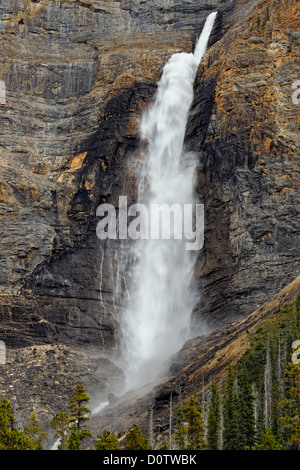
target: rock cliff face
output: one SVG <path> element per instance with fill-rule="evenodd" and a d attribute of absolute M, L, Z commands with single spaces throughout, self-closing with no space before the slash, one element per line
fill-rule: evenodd
<path fill-rule="evenodd" d="M 128 157 L 138 147 L 138 116 L 152 97 L 163 66 L 173 52 L 192 50 L 195 39 L 212 7 L 211 1 L 131 1 L 120 2 L 102 1 L 52 1 L 6 0 L 1 3 L 0 16 L 2 50 L 0 76 L 6 87 L 6 103 L 0 107 L 0 123 L 1 179 L 0 184 L 1 248 L 0 274 L 1 336 L 9 346 L 16 347 L 43 342 L 62 341 L 66 343 L 95 344 L 106 347 L 114 345 L 113 305 L 115 248 L 107 248 L 103 262 L 102 248 L 96 236 L 96 208 L 103 201 L 114 202 L 120 193 L 134 193 L 134 184 L 127 168 Z M 214 2 L 214 6 L 230 10 L 232 2 Z M 221 16 L 212 40 L 220 36 Z"/>
<path fill-rule="evenodd" d="M 299 39 L 300 11 L 297 2 L 262 1 L 256 2 L 242 1 L 237 4 L 232 16 L 224 24 L 224 33 L 221 39 L 211 47 L 199 69 L 194 102 L 187 130 L 187 148 L 199 153 L 198 195 L 206 208 L 205 244 L 197 268 L 198 289 L 203 292 L 201 300 L 195 311 L 195 320 L 206 318 L 208 324 L 215 327 L 225 322 L 245 316 L 271 297 L 296 277 L 299 272 L 299 163 L 300 151 L 299 128 L 299 104 L 293 98 L 293 84 L 299 77 L 300 70 Z"/>
<path fill-rule="evenodd" d="M 299 138 L 300 106 L 293 96 L 293 83 L 300 78 L 299 35 L 299 1 L 255 0 L 141 0 L 120 2 L 83 0 L 0 0 L 0 80 L 5 83 L 6 92 L 5 103 L 0 105 L 0 337 L 11 350 L 26 346 L 31 363 L 35 361 L 32 347 L 40 344 L 38 368 L 49 347 L 44 343 L 61 344 L 60 348 L 95 347 L 107 351 L 114 348 L 117 326 L 113 314 L 120 306 L 114 297 L 116 264 L 118 260 L 118 246 L 112 243 L 103 247 L 96 235 L 96 207 L 103 202 L 116 203 L 118 195 L 125 194 L 135 200 L 135 180 L 128 164 L 129 159 L 139 147 L 138 118 L 154 95 L 163 66 L 174 52 L 191 51 L 208 13 L 215 9 L 219 10 L 209 49 L 199 69 L 195 85 L 195 95 L 186 132 L 186 147 L 199 155 L 197 179 L 197 197 L 205 206 L 205 244 L 196 265 L 195 285 L 202 297 L 194 311 L 194 323 L 205 331 L 247 316 L 292 281 L 299 272 Z M 53 387 L 65 396 L 69 389 L 58 380 Z M 92 363 L 86 386 L 98 367 Z M 112 377 L 120 373 L 112 366 Z"/>

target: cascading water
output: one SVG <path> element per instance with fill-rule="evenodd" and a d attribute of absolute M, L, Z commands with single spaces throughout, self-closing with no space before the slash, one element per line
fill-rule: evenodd
<path fill-rule="evenodd" d="M 123 348 L 126 363 L 125 372 L 129 389 L 153 378 L 160 370 L 161 365 L 169 356 L 178 351 L 190 334 L 190 322 L 191 312 L 196 300 L 191 290 L 191 280 L 197 253 L 185 249 L 186 240 L 172 237 L 168 240 L 154 239 L 134 241 L 133 246 L 135 261 L 131 288 L 130 303 L 122 314 Z M 197 163 L 194 155 L 183 151 L 186 124 L 190 107 L 193 97 L 193 85 L 198 66 L 206 50 L 217 12 L 213 12 L 208 17 L 196 45 L 194 53 L 178 53 L 173 55 L 163 69 L 163 73 L 158 85 L 157 93 L 154 103 L 142 116 L 140 130 L 142 138 L 149 143 L 145 163 L 138 176 L 139 192 L 139 200 L 149 208 L 154 204 L 194 204 L 194 176 Z M 175 233 L 181 228 L 174 226 Z"/>

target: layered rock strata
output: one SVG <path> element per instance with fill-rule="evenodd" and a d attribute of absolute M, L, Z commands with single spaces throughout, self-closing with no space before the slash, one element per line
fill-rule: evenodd
<path fill-rule="evenodd" d="M 1 177 L 0 186 L 1 246 L 0 273 L 1 336 L 11 348 L 44 342 L 60 342 L 78 344 L 94 344 L 105 348 L 113 346 L 115 341 L 113 315 L 116 308 L 114 294 L 115 262 L 118 257 L 118 247 L 103 248 L 96 235 L 96 208 L 103 201 L 115 203 L 119 194 L 129 193 L 134 198 L 135 190 L 134 181 L 128 168 L 128 157 L 136 150 L 139 141 L 137 121 L 142 111 L 153 96 L 163 66 L 172 53 L 192 50 L 196 38 L 211 8 L 220 4 L 225 11 L 230 2 L 189 1 L 184 6 L 181 2 L 139 1 L 131 2 L 28 0 L 5 1 L 1 3 L 0 29 L 2 50 L 0 77 L 6 88 L 6 101 L 0 108 L 0 126 Z"/>
<path fill-rule="evenodd" d="M 123 379 L 120 369 L 96 354 L 94 348 L 109 352 L 111 361 L 119 330 L 115 314 L 121 311 L 121 299 L 115 297 L 116 274 L 119 252 L 118 244 L 101 244 L 96 235 L 96 207 L 103 202 L 116 203 L 118 196 L 125 193 L 134 201 L 136 196 L 135 178 L 128 163 L 139 148 L 139 117 L 152 99 L 164 64 L 174 52 L 191 51 L 208 13 L 217 8 L 219 13 L 208 51 L 199 69 L 195 85 L 195 95 L 186 132 L 186 149 L 198 154 L 197 197 L 205 206 L 205 243 L 196 265 L 194 283 L 200 297 L 192 317 L 202 334 L 221 327 L 219 333 L 190 342 L 176 360 L 181 383 L 186 382 L 186 395 L 193 386 L 207 367 L 207 344 L 211 345 L 209 374 L 219 373 L 226 364 L 213 358 L 222 356 L 222 344 L 230 344 L 230 359 L 237 358 L 234 339 L 244 333 L 250 313 L 269 300 L 298 275 L 299 268 L 299 103 L 293 87 L 300 76 L 299 40 L 299 9 L 297 1 L 262 0 L 218 1 L 141 0 L 117 2 L 107 1 L 2 0 L 0 7 L 0 81 L 5 84 L 5 100 L 0 103 L 0 337 L 8 347 L 8 364 L 2 367 L 1 389 L 13 402 L 21 420 L 38 406 L 44 422 L 67 401 L 69 392 L 80 379 L 91 393 L 110 390 Z M 146 425 L 149 409 L 141 406 L 139 411 L 134 397 L 119 427 L 130 425 L 133 411 L 141 416 L 140 423 Z M 158 396 L 168 396 L 169 386 L 176 391 L 177 384 L 172 380 L 143 403 L 151 406 Z M 34 387 L 34 393 L 28 407 L 17 403 L 27 386 Z M 230 322 L 245 318 L 236 328 Z"/>
<path fill-rule="evenodd" d="M 243 1 L 236 5 L 235 13 L 228 23 L 228 29 L 220 40 L 211 47 L 199 68 L 194 101 L 187 129 L 187 149 L 198 152 L 199 158 L 198 187 L 199 201 L 203 202 L 206 208 L 205 243 L 197 265 L 197 289 L 202 292 L 201 300 L 195 309 L 195 321 L 206 319 L 202 326 L 217 327 L 228 321 L 246 316 L 282 289 L 299 274 L 299 173 L 300 151 L 299 126 L 299 101 L 295 99 L 295 83 L 300 76 L 299 33 L 299 4 L 295 1 L 288 2 L 270 1 L 251 2 Z"/>

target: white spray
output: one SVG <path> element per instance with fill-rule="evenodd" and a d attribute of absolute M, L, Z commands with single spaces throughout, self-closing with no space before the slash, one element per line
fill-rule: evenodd
<path fill-rule="evenodd" d="M 185 247 L 186 239 L 154 240 L 136 240 L 133 245 L 137 262 L 134 268 L 131 290 L 131 301 L 122 316 L 122 324 L 124 336 L 125 372 L 129 388 L 150 380 L 159 372 L 163 362 L 171 355 L 180 349 L 186 339 L 190 337 L 190 323 L 191 313 L 196 300 L 191 290 L 191 281 L 193 274 L 196 253 L 187 251 Z M 146 161 L 141 172 L 138 176 L 139 188 L 139 201 L 148 206 L 152 204 L 189 204 L 194 202 L 194 179 L 197 162 L 193 154 L 184 152 L 183 148 L 187 119 L 193 96 L 193 86 L 198 66 L 206 50 L 217 12 L 213 12 L 209 15 L 196 45 L 194 53 L 178 53 L 173 55 L 165 66 L 159 83 L 154 104 L 143 114 L 140 129 L 142 139 L 146 139 L 148 143 Z"/>

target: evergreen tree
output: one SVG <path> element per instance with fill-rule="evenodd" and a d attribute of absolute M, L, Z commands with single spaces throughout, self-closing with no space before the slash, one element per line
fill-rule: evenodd
<path fill-rule="evenodd" d="M 74 424 L 71 429 L 71 431 L 68 440 L 68 450 L 80 450 L 81 441 L 76 424 Z"/>
<path fill-rule="evenodd" d="M 285 429 L 285 435 L 288 447 L 292 449 L 300 449 L 300 364 L 296 364 L 289 362 L 286 367 L 286 374 L 284 380 L 286 391 L 286 397 L 280 404 L 283 410 L 283 415 L 281 420 Z"/>
<path fill-rule="evenodd" d="M 258 16 L 257 21 L 257 25 L 258 29 L 259 29 L 261 25 L 261 21 L 260 16 Z"/>
<path fill-rule="evenodd" d="M 134 424 L 132 428 L 130 430 L 127 437 L 125 446 L 125 450 L 150 450 L 151 448 L 149 445 L 148 440 L 143 434 L 138 425 Z"/>
<path fill-rule="evenodd" d="M 76 422 L 78 434 L 82 427 L 82 425 L 85 421 L 89 419 L 85 414 L 90 413 L 91 410 L 84 405 L 89 402 L 90 398 L 86 393 L 84 388 L 82 384 L 78 384 L 75 388 L 75 391 L 71 394 L 69 402 L 70 418 L 70 422 Z"/>
<path fill-rule="evenodd" d="M 43 449 L 42 442 L 45 438 L 46 436 L 46 432 L 41 433 L 41 427 L 37 418 L 35 412 L 33 412 L 30 417 L 30 422 L 24 428 L 24 432 L 25 436 L 28 436 L 32 443 L 32 447 L 36 450 L 41 450 Z"/>
<path fill-rule="evenodd" d="M 180 407 L 178 413 L 179 417 L 177 427 L 177 433 L 176 431 L 177 440 L 180 449 L 185 450 L 201 450 L 205 448 L 207 444 L 204 440 L 204 433 L 202 415 L 201 410 L 201 406 L 197 398 L 196 389 L 193 395 L 188 402 Z"/>
<path fill-rule="evenodd" d="M 239 379 L 239 392 L 240 414 L 239 418 L 241 431 L 241 438 L 244 448 L 253 448 L 255 445 L 255 426 L 254 403 L 254 399 L 252 391 L 252 386 L 250 382 L 247 368 L 246 368 L 244 364 L 241 377 Z"/>
<path fill-rule="evenodd" d="M 92 432 L 88 429 L 83 429 L 83 424 L 90 418 L 86 414 L 90 413 L 91 410 L 85 405 L 89 402 L 90 398 L 86 393 L 84 388 L 82 384 L 78 384 L 75 388 L 75 391 L 71 394 L 69 402 L 70 418 L 70 423 L 75 423 L 77 429 L 77 433 L 81 442 L 84 437 L 92 437 Z M 72 431 L 74 435 L 74 433 L 72 426 Z"/>
<path fill-rule="evenodd" d="M 280 397 L 280 390 L 276 381 L 274 380 L 272 387 L 272 394 L 271 415 L 271 428 L 273 433 L 277 440 L 281 440 L 282 436 L 281 427 L 282 429 L 282 424 L 280 418 L 281 418 Z"/>
<path fill-rule="evenodd" d="M 272 371 L 271 352 L 270 343 L 270 339 L 268 338 L 266 354 L 266 360 L 264 376 L 264 411 L 265 425 L 265 429 L 271 427 L 271 418 L 272 398 L 272 376 L 273 378 Z"/>
<path fill-rule="evenodd" d="M 235 385 L 235 374 L 234 369 L 231 364 L 228 369 L 226 385 L 225 399 L 224 408 L 224 420 L 223 443 L 223 450 L 243 450 L 241 434 L 240 418 L 239 411 L 239 401 L 237 391 Z"/>
<path fill-rule="evenodd" d="M 68 409 L 70 410 L 70 414 L 68 414 L 63 410 L 57 413 L 53 418 L 51 424 L 51 428 L 56 430 L 55 438 L 59 440 L 58 450 L 79 450 L 81 442 L 85 437 L 92 437 L 92 432 L 88 429 L 84 429 L 83 426 L 89 418 L 87 415 L 90 411 L 86 404 L 90 399 L 86 393 L 83 385 L 79 384 L 75 388 L 74 392 L 70 396 Z"/>
<path fill-rule="evenodd" d="M 208 438 L 207 436 L 208 444 L 208 448 L 211 450 L 219 450 L 219 441 L 220 419 L 220 399 L 218 391 L 216 386 L 213 381 L 210 387 L 210 403 L 208 415 Z"/>
<path fill-rule="evenodd" d="M 273 433 L 271 429 L 267 427 L 267 430 L 263 432 L 260 441 L 260 443 L 257 447 L 258 450 L 281 450 L 281 447 Z"/>
<path fill-rule="evenodd" d="M 258 391 L 258 395 L 257 399 L 258 403 L 258 408 L 256 426 L 256 437 L 259 442 L 262 436 L 262 435 L 265 431 L 264 414 L 264 409 L 263 405 L 264 401 L 264 394 L 262 384 L 260 384 L 260 387 Z"/>
<path fill-rule="evenodd" d="M 12 413 L 12 408 L 9 400 L 4 398 L 0 403 L 0 450 L 41 450 L 43 448 L 41 443 L 45 436 L 45 432 L 39 436 L 37 435 L 40 431 L 40 426 L 36 417 L 33 413 L 30 418 L 30 423 L 25 427 L 23 431 L 15 428 L 15 419 Z"/>
<path fill-rule="evenodd" d="M 115 432 L 110 432 L 109 430 L 105 429 L 102 435 L 98 434 L 97 435 L 98 439 L 99 439 L 95 445 L 95 449 L 98 450 L 119 450 L 120 448 L 119 442 L 116 436 Z"/>
<path fill-rule="evenodd" d="M 55 437 L 55 438 L 60 440 L 59 441 L 58 450 L 67 450 L 68 446 L 69 432 L 70 432 L 69 425 L 70 422 L 69 417 L 66 412 L 62 410 L 55 415 L 51 423 L 51 428 L 56 430 Z"/>
<path fill-rule="evenodd" d="M 12 408 L 10 403 L 8 399 L 4 398 L 0 404 L 0 431 L 3 431 L 7 429 L 13 429 L 13 424 L 14 426 L 15 419 L 12 413 Z"/>

